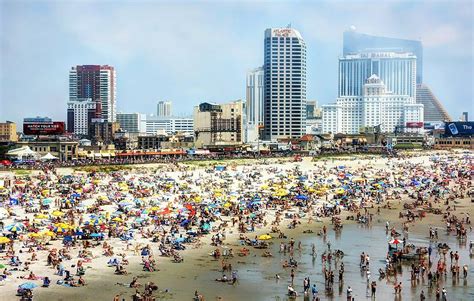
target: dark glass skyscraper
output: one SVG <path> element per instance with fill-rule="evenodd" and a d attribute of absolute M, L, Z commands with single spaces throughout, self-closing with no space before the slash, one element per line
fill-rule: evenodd
<path fill-rule="evenodd" d="M 420 85 L 423 81 L 423 49 L 421 41 L 393 38 L 374 36 L 353 31 L 346 31 L 343 35 L 343 55 L 365 52 L 377 52 L 381 51 L 404 52 L 410 52 L 417 56 L 416 63 L 416 83 Z"/>
<path fill-rule="evenodd" d="M 343 37 L 343 56 L 351 54 L 357 54 L 371 52 L 389 51 L 394 52 L 406 52 L 413 53 L 416 57 L 416 102 L 424 105 L 424 122 L 435 122 L 447 120 L 451 120 L 449 115 L 439 100 L 435 96 L 429 87 L 423 83 L 423 47 L 421 41 L 375 36 L 356 32 L 352 30 L 344 32 Z"/>

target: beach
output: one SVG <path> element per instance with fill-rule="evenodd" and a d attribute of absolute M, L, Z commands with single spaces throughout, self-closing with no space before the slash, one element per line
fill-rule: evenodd
<path fill-rule="evenodd" d="M 49 250 L 38 250 L 38 260 L 28 266 L 39 277 L 49 276 L 52 284 L 47 288 L 39 287 L 34 289 L 34 300 L 112 300 L 117 294 L 119 299 L 131 300 L 137 289 L 128 287 L 134 275 L 142 285 L 151 280 L 158 287 L 151 295 L 157 300 L 193 300 L 195 290 L 207 300 L 295 300 L 287 294 L 289 284 L 299 293 L 297 299 L 304 300 L 303 279 L 308 276 L 318 288 L 317 296 L 322 300 L 345 300 L 347 287 L 351 286 L 355 300 L 366 298 L 368 288 L 366 272 L 359 267 L 359 256 L 364 251 L 371 255 L 371 279 L 377 282 L 377 297 L 414 299 L 424 290 L 430 301 L 435 298 L 435 286 L 429 288 L 427 278 L 410 279 L 410 264 L 402 264 L 396 278 L 404 287 L 399 295 L 394 294 L 395 277 L 379 279 L 378 270 L 384 267 L 389 241 L 393 239 L 386 229 L 386 222 L 400 233 L 407 220 L 399 217 L 404 204 L 414 202 L 408 194 L 400 193 L 399 198 L 383 199 L 396 189 L 388 183 L 404 180 L 394 177 L 398 168 L 401 175 L 404 169 L 397 166 L 397 159 L 375 157 L 366 158 L 341 158 L 313 161 L 306 157 L 302 162 L 280 161 L 248 163 L 244 165 L 227 166 L 223 172 L 215 167 L 194 166 L 190 167 L 142 166 L 123 172 L 123 182 L 129 181 L 128 190 L 139 189 L 140 185 L 131 186 L 130 178 L 140 180 L 140 174 L 150 176 L 152 171 L 164 184 L 166 179 L 174 184 L 165 184 L 149 196 L 142 197 L 142 203 L 130 205 L 144 211 L 151 207 L 150 200 L 155 199 L 161 213 L 170 211 L 172 215 L 186 214 L 188 221 L 196 215 L 210 214 L 212 218 L 210 233 L 199 236 L 199 243 L 184 243 L 186 250 L 178 251 L 184 262 L 174 263 L 170 257 L 159 256 L 158 242 L 152 242 L 151 237 L 142 235 L 144 229 L 161 233 L 161 240 L 169 236 L 170 229 L 164 222 L 169 218 L 162 218 L 165 233 L 150 220 L 139 226 L 131 224 L 136 217 L 128 209 L 115 216 L 124 222 L 111 223 L 112 217 L 105 217 L 104 224 L 119 228 L 122 235 L 130 228 L 135 228 L 134 237 L 128 240 L 107 236 L 98 242 L 100 246 L 91 248 L 92 256 L 84 262 L 86 286 L 72 287 L 56 283 L 63 279 L 44 261 Z M 473 299 L 472 262 L 469 256 L 469 241 L 474 240 L 470 224 L 463 223 L 467 228 L 467 236 L 461 239 L 446 230 L 446 222 L 440 214 L 427 213 L 423 219 L 410 221 L 407 232 L 402 235 L 411 243 L 425 247 L 443 241 L 460 254 L 459 266 L 468 265 L 468 278 L 453 277 L 449 274 L 437 283 L 447 288 L 450 297 L 460 301 Z M 182 207 L 193 199 L 193 204 L 205 202 L 233 208 L 251 194 L 260 196 L 246 202 L 257 209 L 243 210 L 243 216 L 257 212 L 263 217 L 259 221 L 255 216 L 241 222 L 253 229 L 240 234 L 238 222 L 232 227 L 233 214 L 222 214 L 226 210 L 206 209 L 202 206 Z M 344 189 L 344 180 L 354 184 L 357 178 L 375 178 L 378 172 L 385 174 L 388 179 L 381 178 L 379 186 L 364 203 L 364 207 L 348 211 L 346 205 L 352 200 L 351 183 Z M 327 268 L 329 262 L 322 262 L 321 256 L 328 248 L 328 241 L 333 250 L 342 250 L 344 254 L 337 264 L 329 263 L 336 272 L 344 261 L 344 281 L 335 280 L 330 291 L 325 290 L 323 266 Z M 222 276 L 223 258 L 209 255 L 217 249 L 221 251 L 232 249 L 236 253 L 244 247 L 250 249 L 247 256 L 234 255 L 224 261 L 231 264 L 238 280 L 233 284 L 214 281 Z M 1 300 L 14 300 L 17 287 L 27 280 L 16 277 L 27 276 L 28 271 L 11 271 L 12 275 L 3 280 Z M 457 208 L 450 213 L 464 217 L 474 214 L 471 198 L 465 195 L 450 202 Z M 142 269 L 143 258 L 133 248 L 150 245 L 158 271 L 149 272 Z M 425 169 L 433 163 L 434 153 L 425 153 L 403 159 L 415 168 Z M 119 253 L 125 254 L 127 275 L 116 275 L 107 263 Z M 268 245 L 263 249 L 245 246 L 242 235 L 250 240 L 269 233 Z M 78 245 L 67 248 L 72 258 L 64 261 L 66 268 L 74 271 L 78 261 L 78 252 L 85 250 Z M 471 160 L 464 154 L 443 154 L 437 160 L 452 160 L 460 169 Z M 86 206 L 92 206 L 102 194 L 99 182 L 87 197 L 77 201 Z M 282 268 L 282 264 L 291 257 L 298 262 L 292 286 L 290 278 L 291 268 Z M 103 213 L 113 214 L 122 200 L 118 199 L 100 207 Z M 317 195 L 316 185 L 317 178 L 331 179 L 324 193 Z M 57 240 L 49 240 L 48 249 L 63 249 L 62 234 L 56 232 Z M 288 244 L 291 239 L 302 246 L 285 253 L 280 253 L 280 243 Z M 24 213 L 24 207 L 13 207 L 19 219 L 33 219 L 37 213 Z M 96 176 L 102 179 L 104 190 L 115 182 L 108 174 Z M 358 220 L 346 220 L 358 212 L 371 219 L 363 224 Z M 338 215 L 343 227 L 335 232 L 331 219 L 334 215 Z M 102 244 L 107 241 L 115 255 L 104 257 Z M 438 241 L 429 238 L 430 227 L 437 227 L 439 234 Z M 60 170 L 52 179 L 75 173 L 72 169 Z M 180 188 L 188 190 L 187 202 L 181 202 Z M 19 255 L 21 261 L 25 261 L 31 254 L 25 249 Z M 458 184 L 451 179 L 445 186 L 447 192 Z M 446 207 L 442 201 L 431 205 L 446 211 Z M 211 245 L 213 238 L 218 234 L 226 237 Z M 275 226 L 287 238 L 278 238 L 279 233 L 271 230 Z M 21 240 L 14 240 L 15 250 L 21 249 Z M 320 212 L 336 210 L 331 208 L 342 208 L 338 214 Z M 264 187 L 273 184 L 276 188 L 266 193 Z M 10 217 L 4 220 L 5 225 L 13 223 L 15 218 Z M 433 254 L 431 260 L 436 263 L 441 256 Z M 75 215 L 71 224 L 79 224 L 79 217 Z M 407 189 L 416 191 L 416 184 L 407 185 Z M 471 181 L 464 179 L 464 185 L 471 189 Z M 53 203 L 47 211 L 52 214 L 56 209 Z M 261 257 L 264 252 L 271 252 L 273 257 Z M 258 176 L 251 180 L 247 175 L 257 172 Z M 327 235 L 318 235 L 325 225 Z M 173 235 L 174 239 L 185 232 L 180 230 Z M 425 172 L 419 179 L 433 177 Z M 278 225 L 273 224 L 278 216 L 281 220 Z M 392 209 L 384 208 L 388 200 Z M 291 229 L 287 228 L 292 222 L 297 226 Z M 312 243 L 316 249 L 316 254 L 312 254 Z M 317 170 L 328 174 L 313 174 Z M 285 207 L 290 199 L 292 206 Z M 34 281 L 41 287 L 41 280 Z M 89 177 L 83 174 L 77 179 Z M 202 196 L 196 195 L 201 188 Z M 279 205 L 270 205 L 270 200 Z M 299 198 L 303 206 L 297 205 Z M 216 229 L 225 221 L 226 225 Z M 153 216 L 150 211 L 144 215 Z"/>

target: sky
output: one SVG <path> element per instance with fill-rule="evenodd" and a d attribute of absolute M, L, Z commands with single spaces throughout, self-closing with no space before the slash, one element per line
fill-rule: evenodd
<path fill-rule="evenodd" d="M 334 102 L 337 95 L 338 58 L 342 55 L 342 33 L 353 25 L 361 33 L 411 39 L 421 39 L 424 47 L 424 79 L 455 120 L 465 111 L 474 117 L 473 44 L 473 1 L 379 1 L 218 1 L 150 1 L 134 0 L 84 1 L 0 0 L 0 121 L 11 120 L 21 124 L 24 117 L 47 116 L 57 120 L 65 120 L 68 97 L 68 73 L 71 66 L 87 64 L 113 65 L 117 73 L 117 107 L 119 112 L 136 112 L 151 114 L 156 112 L 156 103 L 161 100 L 172 100 L 174 115 L 191 115 L 193 107 L 203 101 L 222 103 L 245 98 L 246 72 L 263 64 L 264 29 L 272 27 L 285 27 L 289 24 L 301 33 L 307 45 L 307 98 L 325 104 Z"/>

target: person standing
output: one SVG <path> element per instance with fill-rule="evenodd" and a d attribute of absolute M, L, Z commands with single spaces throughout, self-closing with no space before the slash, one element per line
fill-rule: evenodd
<path fill-rule="evenodd" d="M 315 299 L 318 293 L 318 291 L 316 285 L 317 284 L 313 284 L 311 290 L 313 297 L 313 299 Z"/>
<path fill-rule="evenodd" d="M 447 291 L 443 286 L 442 293 L 442 301 L 447 301 Z"/>
<path fill-rule="evenodd" d="M 371 286 L 371 297 L 375 299 L 376 287 L 376 282 L 374 281 L 372 281 Z"/>
<path fill-rule="evenodd" d="M 348 301 L 352 301 L 352 289 L 349 285 L 346 292 L 347 298 Z"/>

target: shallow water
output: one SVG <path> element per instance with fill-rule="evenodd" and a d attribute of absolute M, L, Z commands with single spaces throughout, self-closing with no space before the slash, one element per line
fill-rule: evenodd
<path fill-rule="evenodd" d="M 332 296 L 324 293 L 324 279 L 320 254 L 325 250 L 326 246 L 322 237 L 316 237 L 312 233 L 302 237 L 303 248 L 302 252 L 295 251 L 294 257 L 299 263 L 296 273 L 295 284 L 297 291 L 302 294 L 303 278 L 310 277 L 312 283 L 316 283 L 322 300 L 345 300 L 345 293 L 347 286 L 351 285 L 355 300 L 368 299 L 367 295 L 365 273 L 360 272 L 359 257 L 362 252 L 368 252 L 371 258 L 370 270 L 372 275 L 371 280 L 377 280 L 377 298 L 388 298 L 388 300 L 409 300 L 418 299 L 422 288 L 428 300 L 434 299 L 435 289 L 428 289 L 428 280 L 421 280 L 412 285 L 410 279 L 410 264 L 404 264 L 402 270 L 397 279 L 402 282 L 402 295 L 399 297 L 394 294 L 393 286 L 394 277 L 390 278 L 389 282 L 378 279 L 378 269 L 384 266 L 387 249 L 387 239 L 383 225 L 368 228 L 364 226 L 354 225 L 345 225 L 341 234 L 337 235 L 331 230 L 326 239 L 331 242 L 331 249 L 342 249 L 345 253 L 343 260 L 345 267 L 344 280 L 342 284 L 338 282 L 337 271 L 335 271 L 335 282 Z M 247 260 L 250 264 L 236 266 L 240 278 L 239 285 L 235 287 L 218 283 L 200 288 L 205 295 L 206 290 L 214 291 L 214 295 L 225 296 L 223 300 L 244 300 L 244 296 L 250 300 L 287 300 L 286 292 L 290 279 L 290 268 L 282 272 L 281 263 L 288 257 L 278 253 L 279 244 L 276 240 L 271 248 L 274 258 L 255 257 Z M 453 249 L 461 254 L 460 265 L 471 264 L 468 278 L 453 281 L 449 272 L 446 279 L 439 282 L 440 288 L 447 287 L 449 300 L 474 300 L 474 286 L 472 260 L 469 259 L 467 245 L 459 244 L 455 236 L 440 235 L 440 241 L 447 242 Z M 418 246 L 428 246 L 430 240 L 420 235 L 409 235 L 409 242 L 414 243 Z M 314 260 L 310 254 L 312 243 L 316 243 L 318 255 Z M 208 278 L 218 277 L 219 273 L 208 273 Z M 435 256 L 431 259 L 435 264 L 439 257 Z M 275 274 L 280 274 L 280 280 L 276 281 Z M 473 238 L 471 232 L 468 240 Z M 213 295 L 210 291 L 211 301 Z M 304 300 L 302 296 L 297 299 Z"/>

